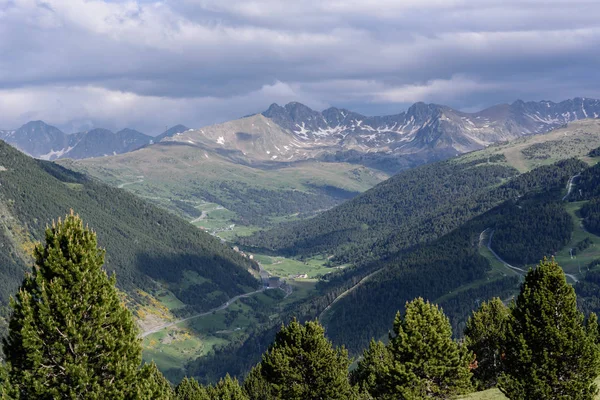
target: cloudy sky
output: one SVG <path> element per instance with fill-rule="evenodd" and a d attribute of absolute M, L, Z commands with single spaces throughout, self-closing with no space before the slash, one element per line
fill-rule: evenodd
<path fill-rule="evenodd" d="M 262 111 L 274 102 L 300 101 L 318 110 L 335 105 L 370 115 L 397 113 L 406 109 L 409 104 L 419 101 L 442 103 L 467 111 L 517 99 L 558 101 L 571 97 L 600 97 L 600 0 L 159 0 L 0 0 L 0 128 L 15 128 L 30 120 L 41 119 L 70 132 L 95 126 L 113 129 L 131 127 L 154 135 L 177 122 L 196 127 Z"/>

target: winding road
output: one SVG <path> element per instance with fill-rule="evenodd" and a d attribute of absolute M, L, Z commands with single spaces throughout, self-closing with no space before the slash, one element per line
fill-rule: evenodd
<path fill-rule="evenodd" d="M 193 319 L 209 315 L 215 312 L 227 309 L 232 304 L 239 299 L 249 297 L 255 294 L 263 292 L 272 289 L 278 289 L 278 287 L 269 287 L 269 276 L 267 271 L 263 269 L 259 263 L 259 272 L 262 284 L 263 285 L 261 289 L 251 292 L 242 294 L 231 298 L 221 305 L 208 311 L 170 322 L 143 332 L 140 336 L 141 339 L 151 334 L 156 333 L 162 330 Z M 286 294 L 285 298 L 291 294 L 291 290 L 289 291 L 282 289 Z"/>
<path fill-rule="evenodd" d="M 141 183 L 145 182 L 144 181 L 144 179 L 138 179 L 137 181 L 122 183 L 117 186 L 119 188 L 124 188 L 126 186 Z M 139 178 L 143 178 L 143 175 L 142 177 Z"/>
<path fill-rule="evenodd" d="M 232 304 L 239 299 L 248 297 L 258 293 L 264 292 L 265 290 L 274 289 L 276 288 L 263 287 L 261 289 L 251 292 L 236 296 L 230 299 L 221 305 L 217 307 L 203 313 L 196 314 L 192 316 L 173 321 L 171 322 L 157 327 L 142 333 L 139 337 L 143 338 L 151 334 L 156 333 L 162 330 L 181 323 L 189 320 L 201 317 L 212 314 L 214 312 L 220 311 L 228 308 Z"/>
<path fill-rule="evenodd" d="M 523 274 L 527 272 L 523 269 L 512 265 L 503 260 L 491 247 L 492 238 L 494 233 L 494 230 L 490 228 L 485 229 L 480 235 L 480 243 L 485 237 L 486 233 L 489 234 L 486 246 L 491 253 L 493 254 L 495 258 L 507 267 L 516 271 Z"/>
<path fill-rule="evenodd" d="M 196 223 L 205 219 L 207 216 L 208 215 L 206 211 L 202 210 L 201 213 L 201 215 L 197 218 L 190 221 L 191 224 Z"/>
<path fill-rule="evenodd" d="M 502 259 L 491 247 L 491 243 L 494 232 L 494 229 L 488 228 L 482 232 L 481 231 L 480 238 L 480 243 L 482 243 L 485 239 L 486 234 L 489 234 L 486 246 L 489 250 L 499 262 L 503 263 L 507 267 L 512 269 L 524 275 L 527 271 L 521 268 L 513 266 Z M 573 274 L 569 274 L 565 273 L 565 276 L 569 277 L 573 282 L 577 283 L 579 280 Z"/>
<path fill-rule="evenodd" d="M 208 212 L 210 212 L 224 209 L 225 208 L 221 206 L 217 206 L 216 208 L 209 210 L 203 210 L 201 211 L 201 215 L 197 218 L 190 221 L 190 223 L 196 223 L 203 220 L 208 216 Z"/>

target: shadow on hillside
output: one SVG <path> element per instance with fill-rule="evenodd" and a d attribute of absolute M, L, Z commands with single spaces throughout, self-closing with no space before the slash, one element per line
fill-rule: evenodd
<path fill-rule="evenodd" d="M 208 256 L 190 253 L 162 255 L 156 255 L 145 253 L 137 254 L 136 266 L 139 271 L 156 281 L 165 283 L 168 287 L 181 301 L 199 311 L 211 309 L 221 304 L 230 298 L 245 292 L 250 288 L 258 288 L 261 283 L 242 267 L 227 258 L 216 255 Z"/>

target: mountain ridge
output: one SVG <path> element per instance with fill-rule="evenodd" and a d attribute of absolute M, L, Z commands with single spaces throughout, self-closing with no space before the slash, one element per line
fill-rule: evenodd
<path fill-rule="evenodd" d="M 495 105 L 474 113 L 462 112 L 443 105 L 419 102 L 415 103 L 404 112 L 383 116 L 366 116 L 348 110 L 331 107 L 321 112 L 315 111 L 299 103 L 293 102 L 282 107 L 274 103 L 262 114 L 302 136 L 322 136 L 326 134 L 340 135 L 344 139 L 349 135 L 354 135 L 359 142 L 388 139 L 388 135 L 384 135 L 380 138 L 373 137 L 374 132 L 380 135 L 394 132 L 403 136 L 399 141 L 404 142 L 414 141 L 422 145 L 433 145 L 468 146 L 473 143 L 486 145 L 500 138 L 515 138 L 498 136 L 516 136 L 515 130 L 521 129 L 520 135 L 540 133 L 551 130 L 571 121 L 593 117 L 597 119 L 600 114 L 600 101 L 595 99 L 575 98 L 556 103 L 544 100 L 539 102 L 517 100 L 511 104 L 503 104 Z M 453 116 L 463 118 L 471 128 L 463 126 L 463 130 L 469 132 L 480 130 L 479 134 L 465 134 L 467 140 L 452 138 L 452 132 L 442 122 L 452 122 L 456 125 L 458 121 L 450 121 Z M 402 153 L 406 152 L 405 143 L 389 147 L 393 150 L 398 150 Z M 492 123 L 500 124 L 495 135 L 487 129 Z M 434 137 L 437 130 L 448 142 L 437 143 L 440 137 Z M 483 123 L 472 120 L 483 119 Z M 369 133 L 366 138 L 363 133 Z"/>
<path fill-rule="evenodd" d="M 15 130 L 0 130 L 0 138 L 26 154 L 36 158 L 47 160 L 53 160 L 61 158 L 68 158 L 79 159 L 120 154 L 135 150 L 159 140 L 165 137 L 169 137 L 189 129 L 180 124 L 166 130 L 155 138 L 131 128 L 125 128 L 115 132 L 102 128 L 95 128 L 90 130 L 67 134 L 59 129 L 40 120 L 36 120 L 27 123 Z"/>
<path fill-rule="evenodd" d="M 73 158 L 77 159 L 120 154 L 163 141 L 183 142 L 201 147 L 206 150 L 231 152 L 234 161 L 253 161 L 288 162 L 316 158 L 324 155 L 347 151 L 355 151 L 401 157 L 417 154 L 428 160 L 440 159 L 483 148 L 495 142 L 511 140 L 527 135 L 544 133 L 573 121 L 600 117 L 600 100 L 578 97 L 557 103 L 550 101 L 529 101 L 517 100 L 510 104 L 493 105 L 477 112 L 463 112 L 444 105 L 420 102 L 414 103 L 405 111 L 393 115 L 367 116 L 342 108 L 331 107 L 319 112 L 299 102 L 291 102 L 283 106 L 273 103 L 264 112 L 192 130 L 177 124 L 154 138 L 127 128 L 116 133 L 98 128 L 69 135 L 42 121 L 32 121 L 15 130 L 0 130 L 0 138 L 32 156 L 44 159 Z"/>
<path fill-rule="evenodd" d="M 325 154 L 333 154 L 348 151 L 379 154 L 383 157 L 403 157 L 417 155 L 426 160 L 436 160 L 480 149 L 497 142 L 512 140 L 528 135 L 544 133 L 576 120 L 600 117 L 600 99 L 575 98 L 556 103 L 544 100 L 539 102 L 518 100 L 510 104 L 499 104 L 471 113 L 456 110 L 450 107 L 437 104 L 415 103 L 405 111 L 397 114 L 380 116 L 367 116 L 342 108 L 330 107 L 320 112 L 298 102 L 291 102 L 283 106 L 273 103 L 265 111 L 238 119 L 187 131 L 164 140 L 196 145 L 206 150 L 234 152 L 236 159 L 277 162 L 290 162 L 321 157 Z"/>

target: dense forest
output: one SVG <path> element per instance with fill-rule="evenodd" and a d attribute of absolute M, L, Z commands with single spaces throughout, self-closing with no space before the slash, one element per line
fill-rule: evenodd
<path fill-rule="evenodd" d="M 587 315 L 593 312 L 598 314 L 600 311 L 600 259 L 591 262 L 585 268 L 587 271 L 585 278 L 576 283 L 575 288 L 578 298 L 578 307 Z"/>
<path fill-rule="evenodd" d="M 556 200 L 561 198 L 561 190 L 568 179 L 568 174 L 560 173 L 566 164 L 571 166 L 569 173 L 573 174 L 582 165 L 571 161 L 552 166 L 539 168 L 516 178 L 511 182 L 491 191 L 495 193 L 512 189 L 522 194 L 520 198 L 507 201 L 430 244 L 408 251 L 402 251 L 384 261 L 374 263 L 369 269 L 381 271 L 342 299 L 333 307 L 331 316 L 325 321 L 330 336 L 335 343 L 345 343 L 351 351 L 364 347 L 370 337 L 379 337 L 386 332 L 376 330 L 382 320 L 390 317 L 388 305 L 392 305 L 396 308 L 412 297 L 419 295 L 431 300 L 447 295 L 458 287 L 483 278 L 490 268 L 489 261 L 479 253 L 481 234 L 487 229 L 494 230 L 492 246 L 512 261 L 525 264 L 521 257 L 526 257 L 529 263 L 534 263 L 564 246 L 570 239 L 573 227 L 571 218 Z M 456 326 L 465 315 L 449 313 Z M 488 297 L 501 295 L 488 290 Z"/>
<path fill-rule="evenodd" d="M 497 219 L 497 223 L 494 228 L 492 247 L 504 260 L 515 265 L 524 265 L 536 263 L 546 255 L 553 255 L 570 241 L 573 228 L 573 222 L 571 216 L 566 212 L 562 203 L 554 201 L 523 201 L 503 207 L 502 214 Z"/>
<path fill-rule="evenodd" d="M 600 197 L 592 200 L 586 204 L 580 209 L 580 213 L 583 218 L 583 223 L 585 228 L 589 231 L 597 235 L 600 235 Z"/>
<path fill-rule="evenodd" d="M 209 309 L 224 298 L 230 297 L 258 287 L 260 283 L 246 270 L 257 267 L 255 263 L 240 255 L 214 238 L 168 212 L 151 205 L 132 194 L 106 185 L 50 162 L 34 160 L 0 141 L 0 159 L 5 170 L 0 171 L 0 204 L 2 228 L 0 234 L 1 248 L 13 250 L 0 252 L 3 264 L 1 272 L 0 302 L 5 305 L 22 277 L 26 265 L 30 265 L 29 259 L 19 256 L 36 241 L 41 240 L 45 228 L 57 215 L 63 215 L 72 209 L 82 216 L 97 231 L 100 245 L 107 248 L 106 265 L 109 272 L 116 272 L 120 288 L 134 298 L 138 290 L 152 291 L 158 289 L 156 282 L 163 282 L 184 302 L 198 310 Z M 182 284 L 186 279 L 184 271 L 195 272 L 209 283 L 201 293 L 195 293 L 197 287 Z"/>
<path fill-rule="evenodd" d="M 426 165 L 402 172 L 351 200 L 310 220 L 282 226 L 271 231 L 263 232 L 247 239 L 240 239 L 242 244 L 264 247 L 290 255 L 311 254 L 322 252 L 335 252 L 340 263 L 364 257 L 376 258 L 380 256 L 380 244 L 387 240 L 392 233 L 400 231 L 409 245 L 424 241 L 457 226 L 465 217 L 458 212 L 444 215 L 445 210 L 475 197 L 517 173 L 513 168 L 502 165 L 488 164 L 485 159 L 478 165 L 463 165 L 448 161 Z M 434 226 L 429 221 L 434 218 L 440 218 L 439 223 Z M 442 216 L 447 216 L 447 221 L 440 220 Z"/>
<path fill-rule="evenodd" d="M 529 173 L 518 175 L 516 170 L 503 164 L 501 159 L 489 160 L 485 158 L 462 163 L 451 160 L 427 165 L 403 172 L 338 207 L 309 220 L 296 223 L 289 223 L 268 231 L 260 232 L 249 238 L 240 238 L 241 243 L 248 246 L 257 246 L 288 255 L 307 255 L 325 252 L 334 255 L 333 262 L 361 264 L 386 257 L 415 245 L 433 240 L 449 232 L 474 217 L 506 201 L 534 191 L 550 189 L 561 191 L 571 177 L 588 166 L 576 159 L 561 161 L 553 165 L 541 167 Z"/>
<path fill-rule="evenodd" d="M 582 172 L 576 181 L 576 189 L 569 198 L 570 201 L 589 200 L 596 197 L 600 197 L 600 164 L 596 164 Z"/>

